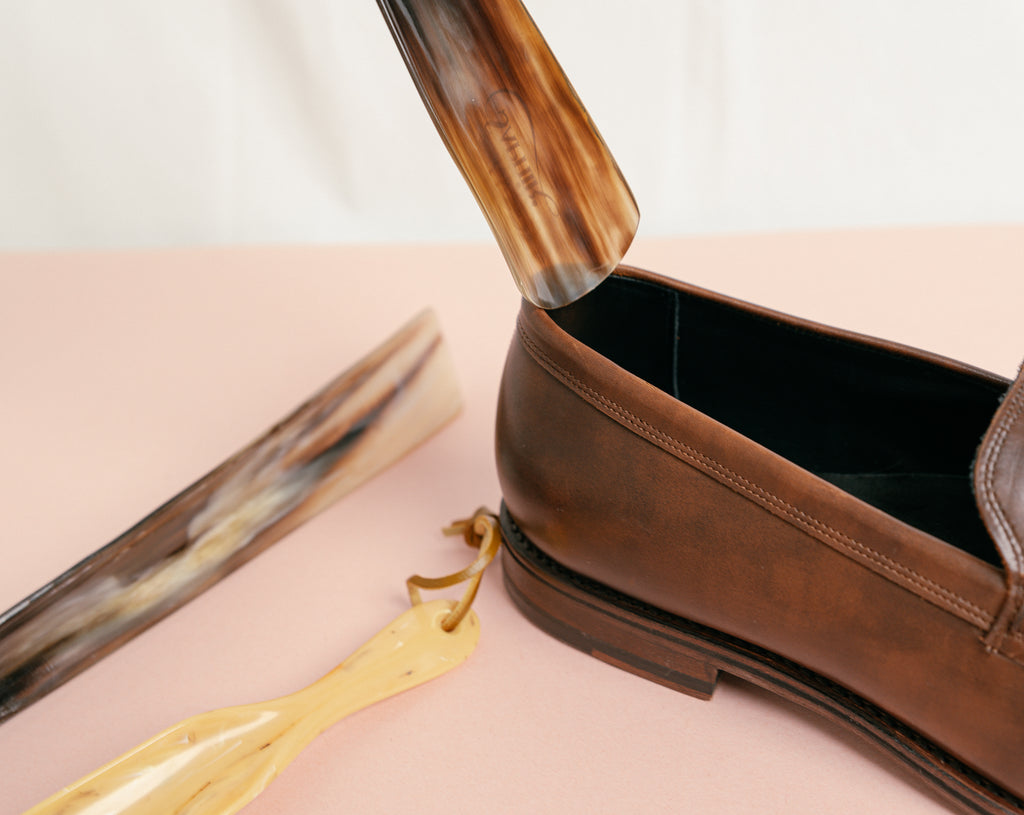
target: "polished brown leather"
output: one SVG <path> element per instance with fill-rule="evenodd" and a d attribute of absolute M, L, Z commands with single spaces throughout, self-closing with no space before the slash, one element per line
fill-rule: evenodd
<path fill-rule="evenodd" d="M 1000 406 L 981 446 L 975 467 L 974 477 L 975 491 L 983 520 L 1002 557 L 1007 589 L 997 619 L 989 629 L 985 641 L 993 650 L 1019 662 L 1024 661 L 1024 560 L 1024 440 L 1024 422 L 1020 421 L 1024 406 L 1024 370 L 1022 370 Z"/>
<path fill-rule="evenodd" d="M 551 313 L 524 304 L 507 359 L 499 400 L 496 438 L 499 475 L 508 512 L 531 541 L 559 564 L 643 602 L 786 656 L 879 706 L 1016 796 L 1024 797 L 1024 423 L 1024 380 L 1007 380 L 935 355 L 789 317 L 638 270 L 623 269 L 581 302 Z M 845 489 L 846 484 L 862 485 L 877 506 Z M 971 501 L 970 476 L 974 459 L 979 511 Z"/>

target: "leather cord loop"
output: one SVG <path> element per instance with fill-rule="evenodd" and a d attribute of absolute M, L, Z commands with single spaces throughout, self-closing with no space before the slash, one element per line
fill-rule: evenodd
<path fill-rule="evenodd" d="M 459 600 L 441 623 L 442 630 L 452 632 L 467 614 L 474 600 L 485 570 L 499 551 L 502 541 L 499 522 L 495 513 L 481 506 L 470 518 L 454 522 L 442 530 L 447 535 L 461 535 L 468 545 L 479 550 L 479 555 L 469 566 L 455 573 L 437 578 L 429 578 L 418 575 L 409 576 L 406 583 L 412 606 L 422 603 L 421 590 L 437 590 L 451 587 L 468 581 L 468 585 Z"/>

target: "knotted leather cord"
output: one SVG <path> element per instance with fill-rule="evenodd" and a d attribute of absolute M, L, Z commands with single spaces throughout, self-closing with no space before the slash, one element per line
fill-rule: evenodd
<path fill-rule="evenodd" d="M 427 578 L 416 574 L 406 580 L 410 601 L 414 607 L 422 602 L 420 589 L 431 590 L 443 589 L 469 581 L 461 598 L 442 621 L 441 626 L 444 631 L 453 631 L 467 614 L 477 593 L 484 571 L 499 551 L 502 540 L 498 517 L 485 507 L 479 507 L 472 517 L 454 522 L 442 530 L 445 535 L 462 535 L 467 545 L 479 549 L 480 554 L 469 566 L 455 573 L 440 578 Z"/>

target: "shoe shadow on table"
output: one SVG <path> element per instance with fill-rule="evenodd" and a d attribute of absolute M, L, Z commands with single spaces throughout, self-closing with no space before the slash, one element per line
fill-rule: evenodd
<path fill-rule="evenodd" d="M 912 768 L 895 761 L 867 737 L 857 732 L 848 724 L 833 719 L 821 711 L 809 709 L 770 690 L 726 673 L 719 673 L 717 695 L 725 691 L 726 695 L 762 710 L 770 717 L 785 720 L 796 730 L 813 732 L 839 744 L 853 753 L 860 759 L 894 779 L 896 783 L 907 786 L 932 802 L 943 811 L 960 812 L 947 799 L 936 791 L 935 786 L 921 778 Z"/>

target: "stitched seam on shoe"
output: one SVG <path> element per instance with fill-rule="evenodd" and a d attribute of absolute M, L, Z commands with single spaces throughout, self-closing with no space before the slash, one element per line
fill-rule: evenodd
<path fill-rule="evenodd" d="M 996 430 L 983 468 L 982 491 L 983 501 L 1012 551 L 1016 564 L 1007 563 L 1008 571 L 1014 575 L 1014 569 L 1023 562 L 1021 544 L 995 488 L 995 471 L 1004 449 L 1005 443 L 1024 409 L 1024 389 L 1018 388 L 1011 395 L 1006 414 Z M 1020 590 L 1020 580 L 1018 575 L 1017 579 L 1010 579 L 1008 601 L 1012 601 L 1012 614 L 1008 615 L 1007 626 L 1013 626 L 1020 616 L 1024 595 Z M 1024 632 L 1007 630 L 1003 635 L 1019 641 L 1024 640 Z"/>
<path fill-rule="evenodd" d="M 799 687 L 814 689 L 828 698 L 848 706 L 857 714 L 871 717 L 933 757 L 937 765 L 967 778 L 997 798 L 1020 808 L 1017 798 L 946 751 L 907 723 L 869 701 L 852 689 L 780 654 L 743 639 L 653 606 L 570 570 L 539 549 L 518 526 L 503 503 L 502 510 L 502 528 L 510 544 L 506 552 L 523 569 L 541 568 L 541 580 L 553 579 L 568 583 L 588 597 L 582 602 L 599 613 L 618 616 L 624 612 L 642 618 L 641 626 L 651 622 L 672 630 L 668 637 L 677 634 L 702 641 L 695 648 L 710 656 L 708 649 L 727 651 L 719 670 L 728 673 L 734 664 L 751 659 L 763 666 L 780 670 Z M 505 581 L 516 588 L 520 599 L 535 606 L 517 581 L 512 580 L 506 570 Z M 601 601 L 613 607 L 603 609 L 594 601 Z M 553 590 L 565 594 L 561 586 L 553 585 Z M 665 635 L 658 632 L 654 635 L 659 638 Z"/>
<path fill-rule="evenodd" d="M 531 355 L 550 372 L 588 401 L 600 403 L 636 432 L 701 467 L 715 473 L 728 484 L 751 497 L 759 503 L 772 507 L 800 528 L 817 532 L 823 539 L 893 575 L 935 599 L 939 607 L 956 612 L 966 620 L 984 628 L 991 627 L 993 616 L 970 601 L 903 564 L 899 563 L 800 510 L 767 490 L 751 482 L 714 459 L 667 434 L 638 417 L 619 404 L 598 393 L 560 366 L 543 351 L 527 334 L 525 328 L 520 323 L 519 334 Z"/>
<path fill-rule="evenodd" d="M 1011 398 L 1011 404 L 1006 415 L 996 431 L 990 454 L 987 458 L 984 470 L 984 496 L 986 504 L 992 512 L 1018 562 L 1021 563 L 1021 551 L 1020 544 L 996 492 L 994 482 L 996 466 L 1001 455 L 1006 441 L 1012 428 L 1019 416 L 1023 405 L 1024 391 L 1017 390 Z"/>

